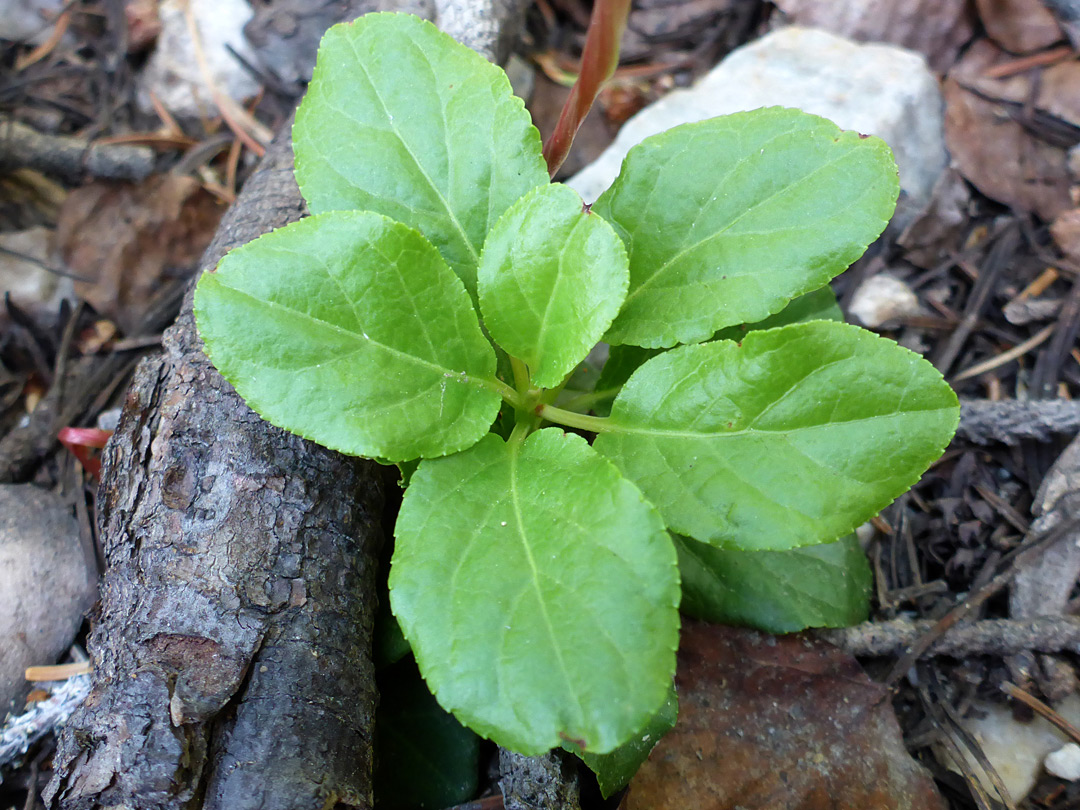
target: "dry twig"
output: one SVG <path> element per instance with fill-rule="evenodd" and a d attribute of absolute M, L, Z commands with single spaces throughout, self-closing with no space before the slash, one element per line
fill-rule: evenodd
<path fill-rule="evenodd" d="M 953 626 L 938 635 L 922 654 L 929 656 L 963 657 L 973 655 L 1005 656 L 1028 650 L 1051 653 L 1068 651 L 1080 654 L 1080 616 L 1053 616 L 1028 620 L 986 619 Z M 898 618 L 883 622 L 867 622 L 847 628 L 814 631 L 815 635 L 856 656 L 877 657 L 898 656 L 934 629 L 935 621 Z"/>
<path fill-rule="evenodd" d="M 44 134 L 10 118 L 0 118 L 0 168 L 7 170 L 30 168 L 77 183 L 87 176 L 118 180 L 140 180 L 152 173 L 155 163 L 153 150 L 145 147 L 96 143 L 73 137 Z"/>

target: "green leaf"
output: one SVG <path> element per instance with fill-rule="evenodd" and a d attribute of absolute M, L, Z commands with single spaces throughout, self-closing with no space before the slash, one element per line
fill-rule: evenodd
<path fill-rule="evenodd" d="M 505 442 L 491 434 L 466 452 L 421 464 L 405 494 L 396 528 L 396 543 L 390 576 L 391 604 L 426 679 L 441 704 L 471 728 L 499 744 L 530 756 L 567 741 L 583 752 L 606 753 L 627 741 L 662 705 L 674 671 L 677 642 L 679 592 L 676 555 L 657 512 L 617 470 L 580 437 L 552 428 L 533 433 L 523 444 Z"/>
<path fill-rule="evenodd" d="M 724 328 L 713 335 L 712 340 L 724 339 L 740 341 L 748 331 L 769 329 L 814 320 L 829 320 L 843 322 L 844 318 L 834 293 L 828 285 L 819 289 L 795 298 L 781 311 L 755 323 Z"/>
<path fill-rule="evenodd" d="M 869 610 L 871 571 L 864 553 L 853 534 L 834 542 L 781 551 L 740 551 L 717 548 L 677 534 L 674 538 L 679 557 L 683 596 L 680 609 L 687 615 L 719 623 L 743 625 L 777 634 L 799 631 L 808 627 L 843 627 L 866 620 Z"/>
<path fill-rule="evenodd" d="M 577 193 L 565 185 L 554 184 L 535 189 L 511 207 L 495 225 L 484 246 L 478 275 L 479 299 L 485 325 L 499 346 L 528 364 L 534 385 L 551 389 L 558 385 L 600 339 L 621 307 L 629 282 L 626 251 L 612 227 L 598 216 L 586 212 Z"/>
<path fill-rule="evenodd" d="M 375 728 L 375 750 L 376 762 L 374 789 L 377 810 L 415 810 L 422 807 L 437 810 L 467 801 L 474 796 L 478 788 L 480 739 L 441 708 L 420 677 L 411 659 L 381 672 L 378 679 L 379 697 Z"/>
<path fill-rule="evenodd" d="M 487 433 L 501 403 L 493 348 L 483 335 L 465 290 L 435 249 L 417 231 L 373 213 L 339 212 L 303 219 L 230 252 L 214 271 L 203 274 L 195 295 L 195 316 L 208 356 L 253 410 L 275 425 L 339 451 L 397 461 L 448 454 L 469 447 Z"/>
<path fill-rule="evenodd" d="M 714 335 L 713 339 L 741 340 L 748 331 L 766 329 L 813 320 L 828 320 L 843 321 L 843 314 L 830 287 L 826 286 L 794 299 L 781 311 L 759 322 L 725 328 Z M 638 367 L 662 351 L 658 349 L 648 349 L 628 344 L 612 346 L 596 387 L 597 391 L 611 390 L 610 398 L 600 401 L 593 409 L 598 415 L 607 416 L 610 412 L 610 402 L 617 394 L 619 387 L 624 384 Z"/>
<path fill-rule="evenodd" d="M 720 547 L 747 550 L 780 550 L 831 541 L 853 530 L 910 487 L 946 447 L 958 423 L 958 398 L 930 363 L 893 342 L 853 326 L 826 320 L 748 333 L 740 344 L 725 341 L 682 347 L 657 356 L 637 369 L 612 406 L 609 431 L 597 437 L 595 448 L 611 458 L 659 509 L 671 530 Z"/>
<path fill-rule="evenodd" d="M 376 211 L 420 230 L 440 251 L 474 297 L 479 253 L 489 230 L 504 211 L 531 188 L 549 183 L 539 135 L 503 71 L 424 20 L 407 15 L 370 13 L 353 22 L 334 26 L 323 37 L 311 85 L 297 113 L 293 130 L 296 176 L 311 212 L 357 209 Z"/>
<path fill-rule="evenodd" d="M 572 747 L 564 744 L 564 748 L 579 755 L 596 776 L 603 798 L 608 798 L 628 784 L 662 737 L 675 726 L 678 713 L 678 698 L 673 686 L 663 706 L 631 740 L 608 754 L 581 754 Z"/>
<path fill-rule="evenodd" d="M 630 256 L 630 291 L 605 340 L 656 348 L 706 340 L 721 327 L 762 320 L 796 296 L 820 288 L 862 254 L 888 223 L 898 195 L 898 175 L 889 147 L 879 139 L 842 131 L 829 121 L 794 109 L 767 108 L 680 126 L 645 140 L 630 151 L 614 184 L 597 201 L 592 209 L 613 224 L 626 243 Z"/>

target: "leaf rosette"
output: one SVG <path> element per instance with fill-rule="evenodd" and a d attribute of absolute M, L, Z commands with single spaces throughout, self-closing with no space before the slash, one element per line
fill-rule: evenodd
<path fill-rule="evenodd" d="M 882 231 L 896 201 L 897 171 L 887 145 L 796 110 L 770 108 L 677 127 L 630 150 L 619 177 L 590 210 L 571 189 L 548 181 L 537 133 L 501 71 L 422 20 L 377 13 L 330 30 L 293 130 L 298 183 L 313 215 L 234 250 L 199 281 L 195 317 L 209 358 L 253 409 L 275 425 L 343 452 L 399 464 L 405 488 L 388 587 L 395 619 L 383 617 L 388 658 L 411 652 L 439 703 L 476 732 L 521 753 L 538 754 L 560 744 L 584 757 L 607 794 L 621 787 L 675 718 L 671 686 L 681 604 L 689 614 L 777 631 L 857 622 L 865 613 L 869 572 L 860 548 L 846 535 L 909 487 L 944 450 L 959 420 L 956 396 L 928 362 L 885 339 L 844 323 L 828 286 Z M 599 340 L 613 344 L 607 364 L 580 386 Z M 593 444 L 546 422 L 597 436 Z"/>

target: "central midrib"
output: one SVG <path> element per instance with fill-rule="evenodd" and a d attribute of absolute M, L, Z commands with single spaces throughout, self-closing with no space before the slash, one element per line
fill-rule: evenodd
<path fill-rule="evenodd" d="M 393 117 L 375 84 L 356 50 L 356 42 L 349 41 L 356 58 L 356 63 L 372 90 L 386 117 L 388 126 L 397 136 L 402 146 L 445 209 L 449 220 L 454 226 L 467 249 L 475 266 L 479 263 L 479 257 L 472 243 L 448 202 L 406 140 L 403 134 L 393 123 Z M 452 159 L 448 152 L 447 159 Z"/>
<path fill-rule="evenodd" d="M 657 279 L 663 276 L 667 269 L 680 260 L 683 256 L 704 244 L 725 234 L 740 221 L 761 206 L 767 204 L 781 194 L 798 185 L 805 182 L 819 172 L 824 170 L 848 156 L 845 154 L 819 166 L 793 183 L 788 184 L 750 206 L 717 231 L 691 244 L 685 246 L 656 269 L 654 273 L 647 278 L 636 288 L 629 292 L 623 304 L 623 310 L 640 293 L 647 288 Z"/>
<path fill-rule="evenodd" d="M 510 492 L 517 530 L 531 570 L 533 586 L 542 617 L 546 626 L 553 651 L 561 669 L 568 693 L 576 699 L 580 721 L 584 722 L 585 712 L 575 691 L 560 646 L 557 641 L 555 633 L 540 586 L 539 573 L 525 529 L 520 503 L 517 481 L 517 467 L 521 446 L 510 444 Z"/>
<path fill-rule="evenodd" d="M 652 428 L 621 425 L 613 419 L 607 432 L 612 434 L 635 435 L 664 438 L 701 439 L 723 439 L 756 434 L 779 435 L 789 435 L 800 431 L 837 426 L 844 426 L 918 413 L 931 413 L 949 409 L 946 407 L 899 411 L 887 414 L 876 414 L 871 416 L 839 421 L 797 426 L 785 429 L 745 428 L 747 429 L 726 431 L 719 429 L 712 431 L 696 431 Z"/>
<path fill-rule="evenodd" d="M 469 382 L 479 387 L 500 393 L 494 380 L 490 381 L 432 362 L 387 345 L 368 336 L 351 331 L 333 323 L 265 299 L 259 298 L 245 291 L 221 283 L 223 288 L 265 307 L 280 310 L 304 319 L 311 323 L 352 339 L 362 346 L 366 343 L 378 348 L 391 355 L 428 369 L 436 371 L 446 378 Z"/>

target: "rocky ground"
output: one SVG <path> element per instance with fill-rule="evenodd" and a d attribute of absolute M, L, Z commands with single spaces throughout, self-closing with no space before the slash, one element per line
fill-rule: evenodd
<path fill-rule="evenodd" d="M 1071 3 L 1033 0 L 642 0 L 634 5 L 616 77 L 604 90 L 561 174 L 588 200 L 607 185 L 630 144 L 674 124 L 764 105 L 794 105 L 887 140 L 898 157 L 903 193 L 897 215 L 883 237 L 833 285 L 846 317 L 929 357 L 965 404 L 959 436 L 921 482 L 862 530 L 875 578 L 872 622 L 856 629 L 810 633 L 812 647 L 688 622 L 682 646 L 705 664 L 679 670 L 684 717 L 622 799 L 624 808 L 734 806 L 702 797 L 730 794 L 744 807 L 1019 807 L 1058 810 L 1080 806 L 1077 580 L 1080 564 L 1080 422 L 1080 282 L 1080 16 Z M 0 807 L 38 807 L 52 773 L 55 737 L 42 731 L 88 688 L 85 644 L 103 557 L 96 510 L 97 448 L 115 424 L 137 362 L 156 353 L 217 226 L 302 93 L 320 32 L 338 17 L 371 9 L 374 4 L 311 4 L 274 0 L 89 0 L 73 3 L 33 0 L 0 14 L 0 286 L 6 293 L 0 323 L 0 713 L 35 712 L 0 739 Z M 585 0 L 539 0 L 529 8 L 507 69 L 543 135 L 551 131 L 575 74 L 590 10 Z M 501 807 L 485 747 L 471 807 Z M 396 787 L 377 789 L 379 807 L 409 806 Z M 738 780 L 757 761 L 768 763 L 753 785 Z M 417 0 L 405 9 L 437 17 L 440 7 Z M 728 739 L 711 757 L 703 739 Z M 585 806 L 605 805 L 586 787 Z M 702 709 L 724 700 L 723 716 Z"/>

